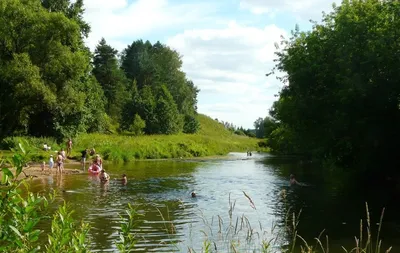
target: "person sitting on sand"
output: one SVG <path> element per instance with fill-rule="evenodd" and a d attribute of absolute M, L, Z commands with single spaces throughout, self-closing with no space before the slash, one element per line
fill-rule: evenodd
<path fill-rule="evenodd" d="M 196 193 L 193 191 L 191 194 L 192 199 L 193 198 L 197 197 Z"/>
<path fill-rule="evenodd" d="M 106 170 L 101 170 L 100 174 L 99 175 L 100 181 L 104 183 L 104 182 L 108 182 L 110 178 L 110 176 L 104 171 Z"/>
<path fill-rule="evenodd" d="M 290 185 L 299 185 L 298 181 L 296 180 L 294 175 L 292 173 L 290 176 Z"/>
<path fill-rule="evenodd" d="M 127 178 L 126 174 L 123 174 L 122 177 L 122 184 L 125 185 L 127 184 Z"/>

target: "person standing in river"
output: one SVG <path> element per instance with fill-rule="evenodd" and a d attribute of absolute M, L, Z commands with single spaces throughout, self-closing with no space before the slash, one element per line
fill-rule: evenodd
<path fill-rule="evenodd" d="M 72 140 L 70 137 L 69 140 L 67 142 L 67 156 L 69 157 L 71 155 L 72 149 Z"/>
<path fill-rule="evenodd" d="M 57 161 L 56 159 L 57 163 L 57 174 L 59 171 L 61 175 L 63 171 L 63 164 L 64 158 L 61 153 L 62 152 L 58 152 Z"/>
<path fill-rule="evenodd" d="M 85 169 L 86 157 L 88 152 L 88 148 L 86 149 L 81 152 L 82 156 L 81 157 L 81 162 L 83 167 L 83 171 L 85 171 Z"/>

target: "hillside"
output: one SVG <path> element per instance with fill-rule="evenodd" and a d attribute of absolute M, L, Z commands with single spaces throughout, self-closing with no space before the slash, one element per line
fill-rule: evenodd
<path fill-rule="evenodd" d="M 257 145 L 257 139 L 236 135 L 224 128 L 223 125 L 203 114 L 199 114 L 198 117 L 200 124 L 200 131 L 195 134 L 157 135 L 132 136 L 128 135 L 88 134 L 81 135 L 73 139 L 74 143 L 73 148 L 73 157 L 79 158 L 81 149 L 94 147 L 98 153 L 100 153 L 104 159 L 117 162 L 125 162 L 137 159 L 179 158 L 182 157 L 200 157 L 216 155 L 223 155 L 233 151 L 245 151 L 248 149 L 255 150 Z M 27 143 L 26 145 L 30 146 L 31 156 L 33 160 L 47 160 L 48 153 L 40 150 L 44 142 L 48 143 L 52 148 L 52 150 L 58 150 L 62 147 L 56 143 L 55 140 L 46 138 L 20 137 L 13 137 L 7 138 L 1 142 L 3 148 L 15 147 L 18 142 Z"/>

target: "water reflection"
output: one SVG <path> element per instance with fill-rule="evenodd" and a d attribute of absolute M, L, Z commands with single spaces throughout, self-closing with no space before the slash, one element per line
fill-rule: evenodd
<path fill-rule="evenodd" d="M 325 175 L 311 164 L 300 163 L 292 159 L 274 157 L 269 155 L 255 154 L 248 160 L 246 154 L 233 153 L 230 158 L 222 161 L 183 162 L 177 161 L 152 161 L 118 165 L 106 165 L 112 179 L 107 184 L 101 184 L 97 177 L 86 175 L 53 175 L 37 181 L 33 185 L 34 191 L 49 191 L 54 188 L 62 189 L 61 197 L 72 205 L 75 210 L 76 219 L 88 221 L 92 228 L 90 235 L 95 252 L 114 252 L 120 223 L 119 214 L 123 213 L 129 203 L 138 205 L 144 221 L 137 231 L 140 241 L 136 246 L 137 252 L 172 252 L 187 252 L 187 247 L 192 247 L 197 251 L 201 251 L 203 241 L 209 238 L 223 252 L 227 241 L 240 239 L 243 252 L 254 250 L 260 241 L 272 238 L 271 229 L 275 236 L 279 235 L 278 245 L 286 245 L 290 235 L 284 225 L 288 213 L 302 211 L 298 233 L 307 239 L 313 239 L 325 228 L 333 243 L 339 245 L 347 243 L 347 239 L 352 240 L 357 233 L 359 219 L 364 215 L 364 200 L 371 201 L 372 215 L 378 214 L 386 199 L 373 198 L 370 192 L 361 193 L 334 181 L 338 178 Z M 384 227 L 385 241 L 395 241 L 394 232 L 398 233 L 398 220 L 389 214 Z M 292 173 L 296 175 L 297 180 L 306 183 L 309 187 L 289 187 L 289 177 Z M 121 175 L 125 173 L 128 180 L 125 186 L 121 181 Z M 42 228 L 49 231 L 49 223 L 43 223 Z M 244 194 L 248 195 L 254 203 L 253 207 Z M 191 198 L 191 191 L 196 191 L 197 197 Z"/>

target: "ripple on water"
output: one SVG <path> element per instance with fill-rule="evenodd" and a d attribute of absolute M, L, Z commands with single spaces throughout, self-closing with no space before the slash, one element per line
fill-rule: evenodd
<path fill-rule="evenodd" d="M 56 177 L 50 177 L 32 187 L 38 191 L 46 191 L 59 187 L 66 190 L 60 196 L 72 204 L 77 219 L 85 219 L 92 227 L 90 234 L 92 240 L 93 252 L 115 252 L 115 240 L 118 240 L 118 233 L 121 222 L 119 215 L 124 215 L 128 204 L 137 204 L 139 212 L 143 215 L 143 223 L 132 231 L 138 234 L 139 241 L 135 248 L 136 252 L 187 252 L 187 245 L 200 251 L 205 236 L 203 231 L 223 249 L 224 244 L 217 235 L 221 225 L 225 232 L 230 222 L 244 228 L 242 233 L 251 228 L 245 226 L 247 218 L 252 229 L 262 235 L 264 231 L 270 232 L 274 224 L 282 225 L 289 209 L 298 211 L 303 208 L 302 221 L 305 227 L 301 232 L 313 238 L 321 231 L 315 224 L 320 223 L 329 226 L 328 220 L 341 223 L 351 218 L 347 216 L 336 218 L 338 211 L 336 205 L 346 205 L 347 192 L 341 193 L 336 189 L 331 191 L 315 182 L 305 182 L 311 186 L 302 188 L 290 187 L 286 178 L 299 167 L 281 159 L 264 159 L 258 154 L 248 159 L 245 154 L 235 153 L 225 161 L 187 162 L 163 162 L 134 163 L 118 167 L 110 167 L 111 178 L 119 178 L 122 173 L 127 173 L 129 183 L 124 187 L 119 180 L 112 180 L 109 184 L 101 186 L 95 178 L 84 175 L 65 176 L 62 182 Z M 385 218 L 385 227 L 393 227 L 397 233 L 400 229 L 399 222 Z M 335 233 L 335 227 L 329 227 L 336 238 L 342 238 L 339 232 Z M 249 200 L 244 195 L 243 190 L 251 199 L 257 209 L 252 208 Z M 194 190 L 198 194 L 198 198 L 191 198 L 190 193 Z M 234 208 L 231 222 L 229 211 L 232 204 Z M 41 226 L 49 231 L 49 223 Z M 285 244 L 284 238 L 278 243 Z M 328 219 L 323 215 L 330 214 Z M 347 228 L 351 222 L 347 221 Z M 384 238 L 390 238 L 390 234 Z"/>

